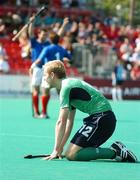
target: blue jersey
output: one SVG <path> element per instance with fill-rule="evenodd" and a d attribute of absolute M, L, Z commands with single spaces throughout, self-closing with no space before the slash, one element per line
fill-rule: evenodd
<path fill-rule="evenodd" d="M 121 81 L 124 80 L 124 76 L 125 70 L 123 66 L 124 65 L 119 64 L 115 66 L 115 70 L 114 70 L 116 78 L 116 79 Z"/>
<path fill-rule="evenodd" d="M 38 59 L 39 56 L 44 47 L 48 46 L 49 44 L 50 46 L 50 42 L 48 41 L 42 43 L 38 42 L 36 38 L 32 38 L 31 41 L 31 58 L 33 63 L 36 59 Z M 41 68 L 42 66 L 42 62 L 37 65 L 37 66 Z"/>
<path fill-rule="evenodd" d="M 53 60 L 63 60 L 64 56 L 65 57 L 69 59 L 71 59 L 71 54 L 65 49 L 59 45 L 53 44 L 50 45 L 44 48 L 38 58 L 40 61 L 41 59 L 41 62 L 45 64 L 46 63 Z"/>

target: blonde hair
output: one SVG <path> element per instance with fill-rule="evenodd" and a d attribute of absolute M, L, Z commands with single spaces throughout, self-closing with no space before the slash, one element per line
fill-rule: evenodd
<path fill-rule="evenodd" d="M 53 72 L 58 78 L 58 79 L 62 79 L 66 77 L 66 72 L 63 62 L 62 62 L 59 60 L 55 60 L 51 61 L 45 64 L 44 67 L 44 72 L 47 71 L 47 73 L 51 74 L 49 73 Z"/>

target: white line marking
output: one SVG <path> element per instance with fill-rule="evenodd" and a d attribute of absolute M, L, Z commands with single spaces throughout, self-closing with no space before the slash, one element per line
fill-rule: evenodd
<path fill-rule="evenodd" d="M 10 136 L 21 137 L 25 137 L 38 138 L 48 138 L 48 137 L 49 136 L 44 136 L 40 135 L 42 136 L 38 135 L 33 135 L 25 134 L 21 134 L 7 133 L 0 133 L 0 136 Z M 50 136 L 49 138 L 52 139 Z"/>

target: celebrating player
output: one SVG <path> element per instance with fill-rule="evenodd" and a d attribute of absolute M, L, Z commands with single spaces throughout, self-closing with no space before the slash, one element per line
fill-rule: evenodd
<path fill-rule="evenodd" d="M 32 89 L 32 98 L 34 113 L 34 117 L 37 118 L 43 117 L 44 118 L 48 118 L 47 111 L 47 106 L 50 96 L 48 92 L 48 89 L 44 87 L 42 87 L 42 94 L 41 98 L 42 106 L 42 112 L 40 117 L 39 106 L 39 92 L 42 79 L 42 65 L 45 63 L 42 61 L 39 62 L 35 64 L 37 65 L 31 70 L 33 70 L 31 74 L 32 74 L 32 83 L 31 81 Z M 51 43 L 48 41 L 46 41 L 47 37 L 47 32 L 44 28 L 39 30 L 37 38 L 34 37 L 33 28 L 33 24 L 31 23 L 29 27 L 29 36 L 31 41 L 32 59 L 33 64 L 39 56 L 44 47 L 46 47 Z M 69 22 L 68 18 L 65 18 L 62 25 L 57 33 L 58 36 L 61 36 L 63 33 L 65 27 L 68 23 Z M 31 19 L 32 23 L 33 22 L 35 18 L 34 15 Z M 33 68 L 33 65 L 32 66 Z"/>
<path fill-rule="evenodd" d="M 55 142 L 53 151 L 50 156 L 46 157 L 45 160 L 49 160 L 57 158 L 61 158 L 64 147 L 70 135 L 73 125 L 76 109 L 88 114 L 88 117 L 84 118 L 82 127 L 79 129 L 72 139 L 65 153 L 65 157 L 70 160 L 77 161 L 86 161 L 98 159 L 118 159 L 124 162 L 137 162 L 137 159 L 134 154 L 125 147 L 122 143 L 118 142 L 113 143 L 110 148 L 101 148 L 100 146 L 109 139 L 112 135 L 115 129 L 116 125 L 116 118 L 108 101 L 100 92 L 87 83 L 81 80 L 73 78 L 67 78 L 65 70 L 64 65 L 61 61 L 57 60 L 46 63 L 44 67 L 44 79 L 50 86 L 50 88 L 56 88 L 59 93 L 60 99 L 60 110 L 58 119 L 56 123 L 55 134 Z"/>
<path fill-rule="evenodd" d="M 42 65 L 44 64 L 55 59 L 61 59 L 63 61 L 69 61 L 69 60 L 71 57 L 70 53 L 65 49 L 59 45 L 58 46 L 59 41 L 59 37 L 55 32 L 51 32 L 53 33 L 50 33 L 49 37 L 51 44 L 43 49 L 37 60 L 33 63 L 30 69 L 31 74 L 33 70 L 33 69 L 37 67 L 39 63 L 40 64 Z M 42 85 L 41 85 L 43 89 L 42 94 L 42 99 L 43 105 L 42 114 L 39 116 L 42 118 L 46 118 L 47 116 L 46 110 L 46 106 L 48 102 L 48 100 L 50 96 L 50 89 L 49 87 L 43 79 L 42 80 Z M 47 99 L 45 102 L 45 98 Z"/>

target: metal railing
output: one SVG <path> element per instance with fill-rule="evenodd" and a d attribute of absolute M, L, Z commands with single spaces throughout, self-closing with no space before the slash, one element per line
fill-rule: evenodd
<path fill-rule="evenodd" d="M 79 70 L 80 71 L 89 76 L 99 78 L 109 78 L 111 77 L 111 73 L 113 70 L 117 56 L 114 50 L 109 46 L 105 46 L 99 47 L 96 49 L 93 47 L 86 45 L 81 45 L 78 43 L 74 43 L 73 46 L 73 65 L 77 67 Z"/>

